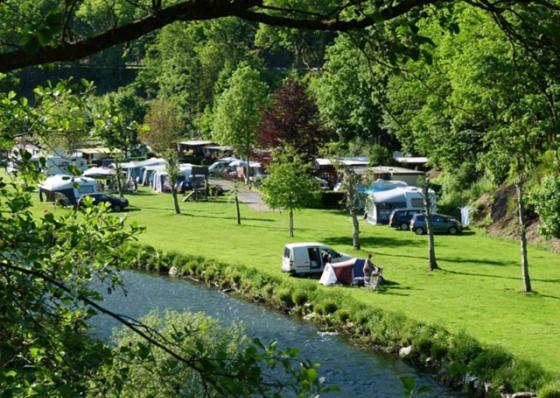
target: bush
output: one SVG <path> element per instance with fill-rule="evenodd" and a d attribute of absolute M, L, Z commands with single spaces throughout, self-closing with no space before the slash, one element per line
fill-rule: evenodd
<path fill-rule="evenodd" d="M 548 238 L 553 237 L 560 237 L 560 175 L 549 175 L 544 178 L 541 183 L 532 193 L 530 197 L 530 202 L 535 208 L 536 213 L 539 215 L 541 222 L 540 231 L 543 236 Z"/>
<path fill-rule="evenodd" d="M 338 308 L 338 305 L 333 301 L 328 301 L 324 303 L 324 308 L 326 313 L 328 314 L 332 314 L 336 312 Z"/>
<path fill-rule="evenodd" d="M 546 386 L 539 391 L 538 398 L 560 398 L 560 383 L 555 383 Z"/>
<path fill-rule="evenodd" d="M 467 364 L 474 360 L 482 352 L 482 348 L 479 342 L 473 338 L 467 335 L 463 332 L 458 333 L 460 334 L 451 337 L 450 346 L 448 353 L 448 358 L 454 362 L 463 364 Z"/>
<path fill-rule="evenodd" d="M 512 360 L 512 356 L 500 348 L 496 348 L 492 347 L 480 352 L 469 365 L 468 368 L 470 372 L 479 377 L 484 378 L 494 373 L 499 369 L 510 364 Z"/>
<path fill-rule="evenodd" d="M 299 306 L 303 305 L 307 302 L 309 298 L 306 292 L 302 290 L 296 290 L 292 295 L 292 299 L 295 304 Z"/>
<path fill-rule="evenodd" d="M 279 301 L 289 307 L 293 307 L 294 303 L 292 299 L 292 293 L 290 289 L 288 288 L 283 288 L 278 291 L 276 295 Z"/>

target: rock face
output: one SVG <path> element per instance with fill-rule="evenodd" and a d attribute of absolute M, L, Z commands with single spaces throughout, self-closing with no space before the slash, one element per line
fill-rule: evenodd
<path fill-rule="evenodd" d="M 401 358 L 405 358 L 409 356 L 411 354 L 412 350 L 412 345 L 406 347 L 402 347 L 399 351 L 399 357 Z"/>

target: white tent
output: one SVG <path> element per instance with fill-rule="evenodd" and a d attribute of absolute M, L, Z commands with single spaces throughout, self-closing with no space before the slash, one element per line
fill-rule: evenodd
<path fill-rule="evenodd" d="M 125 171 L 127 175 L 127 179 L 142 179 L 144 174 L 145 168 L 148 167 L 161 165 L 165 166 L 166 162 L 163 158 L 150 158 L 145 160 L 140 161 L 136 161 L 124 162 L 119 165 L 121 169 Z"/>
<path fill-rule="evenodd" d="M 164 166 L 164 169 L 159 169 L 154 171 L 153 178 L 151 186 L 154 192 L 164 192 L 166 187 L 167 173 Z M 192 164 L 182 164 L 178 166 L 180 171 L 179 175 L 179 179 L 183 181 L 189 179 L 192 173 Z"/>
<path fill-rule="evenodd" d="M 384 224 L 388 223 L 391 212 L 396 209 L 424 209 L 422 189 L 418 187 L 405 186 L 407 187 L 399 187 L 390 190 L 370 193 L 366 202 L 366 214 L 368 222 L 375 224 Z M 434 190 L 429 190 L 429 193 L 432 205 L 432 210 L 436 212 L 436 196 Z"/>
<path fill-rule="evenodd" d="M 83 176 L 87 177 L 96 178 L 110 178 L 116 176 L 116 172 L 115 169 L 107 167 L 92 167 L 83 172 Z"/>
<path fill-rule="evenodd" d="M 141 181 L 144 186 L 151 186 L 153 183 L 153 179 L 154 173 L 158 171 L 165 170 L 166 166 L 165 164 L 154 164 L 156 165 L 151 165 L 143 167 L 143 171 Z"/>
<path fill-rule="evenodd" d="M 40 200 L 43 201 L 43 195 L 45 195 L 47 201 L 54 201 L 57 194 L 62 195 L 67 198 L 69 203 L 74 204 L 82 195 L 97 192 L 97 185 L 94 179 L 86 177 L 73 177 L 69 175 L 60 174 L 49 177 L 39 185 Z"/>

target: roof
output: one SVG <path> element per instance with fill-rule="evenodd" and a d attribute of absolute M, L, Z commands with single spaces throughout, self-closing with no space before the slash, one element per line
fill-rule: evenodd
<path fill-rule="evenodd" d="M 225 151 L 231 151 L 234 149 L 230 146 L 211 145 L 206 145 L 205 148 L 210 150 Z"/>
<path fill-rule="evenodd" d="M 404 157 L 400 156 L 402 157 L 397 157 L 393 158 L 399 163 L 408 164 L 421 164 L 419 165 L 425 164 L 429 161 L 427 157 Z"/>
<path fill-rule="evenodd" d="M 94 179 L 86 177 L 73 177 L 69 175 L 65 174 L 58 174 L 49 177 L 42 182 L 39 186 L 43 189 L 50 191 L 53 191 L 59 189 L 66 189 L 73 188 L 75 182 L 79 185 L 97 185 Z"/>
<path fill-rule="evenodd" d="M 412 174 L 413 175 L 425 175 L 425 172 L 401 167 L 389 166 L 374 166 L 376 167 L 372 167 L 373 173 L 376 174 L 385 174 L 387 173 L 393 175 L 397 175 L 399 174 L 404 175 L 408 174 L 408 175 Z"/>
<path fill-rule="evenodd" d="M 97 154 L 107 154 L 118 153 L 122 152 L 118 149 L 111 149 L 107 147 L 103 147 L 99 146 L 97 147 L 81 148 L 77 148 L 74 152 L 79 152 L 85 154 L 92 154 L 90 155 Z"/>
<path fill-rule="evenodd" d="M 302 242 L 298 243 L 294 243 L 286 244 L 285 247 L 290 248 L 294 248 L 310 246 L 327 246 L 326 244 L 317 242 Z"/>
<path fill-rule="evenodd" d="M 184 141 L 181 141 L 178 143 L 184 145 L 189 146 L 198 146 L 213 145 L 217 144 L 213 141 L 207 140 L 188 140 Z"/>
<path fill-rule="evenodd" d="M 343 165 L 348 166 L 367 166 L 369 163 L 369 158 L 365 157 L 342 157 L 340 158 L 336 158 L 335 161 Z M 319 166 L 328 166 L 332 165 L 331 159 L 325 158 L 316 158 L 315 161 Z"/>

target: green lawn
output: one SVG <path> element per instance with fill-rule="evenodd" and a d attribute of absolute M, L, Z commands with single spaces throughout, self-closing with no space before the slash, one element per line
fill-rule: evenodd
<path fill-rule="evenodd" d="M 361 230 L 363 251 L 356 252 L 351 249 L 352 224 L 348 216 L 339 212 L 315 210 L 304 210 L 295 214 L 296 238 L 288 238 L 288 213 L 270 212 L 255 213 L 242 208 L 243 226 L 236 225 L 234 205 L 225 201 L 201 203 L 181 203 L 183 215 L 173 214 L 171 196 L 143 193 L 128 197 L 135 210 L 127 212 L 129 219 L 147 227 L 140 240 L 161 249 L 193 254 L 254 267 L 265 273 L 290 278 L 279 271 L 283 245 L 292 241 L 320 241 L 331 245 L 338 250 L 363 257 L 366 252 L 373 252 L 376 263 L 384 266 L 385 278 L 399 283 L 382 294 L 364 289 L 336 287 L 342 295 L 352 295 L 365 304 L 400 311 L 417 320 L 440 324 L 454 332 L 462 330 L 486 343 L 498 344 L 520 357 L 539 362 L 549 370 L 560 372 L 560 256 L 535 246 L 530 246 L 529 253 L 530 272 L 536 294 L 528 295 L 521 292 L 518 242 L 493 238 L 480 231 L 468 232 L 461 236 L 436 236 L 436 251 L 442 271 L 427 272 L 426 237 L 403 231 L 397 231 L 385 226 L 372 226 L 362 221 Z M 38 210 L 52 209 L 52 204 L 39 204 Z"/>

